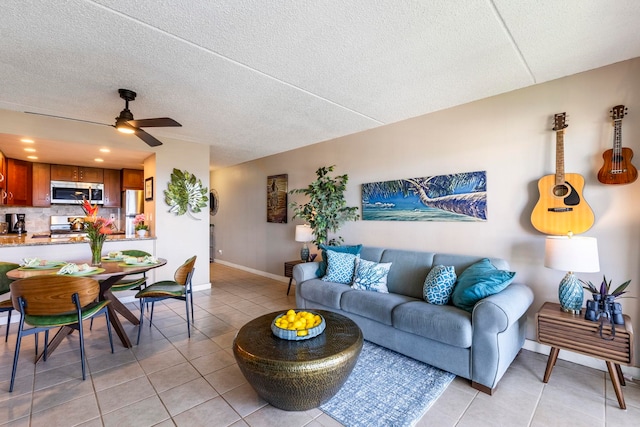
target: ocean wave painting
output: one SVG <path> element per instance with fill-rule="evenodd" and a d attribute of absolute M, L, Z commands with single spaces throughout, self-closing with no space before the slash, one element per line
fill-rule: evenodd
<path fill-rule="evenodd" d="M 462 221 L 469 222 L 486 221 L 487 217 L 486 194 L 486 171 L 478 171 L 417 178 L 412 178 L 362 184 L 362 220 L 407 221 Z"/>

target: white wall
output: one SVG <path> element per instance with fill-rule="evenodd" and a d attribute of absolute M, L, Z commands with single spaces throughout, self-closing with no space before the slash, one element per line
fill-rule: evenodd
<path fill-rule="evenodd" d="M 169 207 L 164 200 L 164 192 L 168 187 L 173 169 L 186 170 L 200 179 L 205 187 L 209 188 L 209 146 L 181 141 L 171 141 L 164 138 L 162 146 L 157 147 L 156 154 L 145 160 L 145 179 L 154 176 L 154 198 L 152 202 L 145 202 L 145 212 L 150 212 L 154 216 L 151 220 L 152 231 L 157 237 L 156 248 L 158 256 L 168 259 L 167 265 L 163 270 L 163 274 L 167 276 L 160 279 L 172 279 L 175 271 L 185 260 L 194 255 L 198 257 L 196 262 L 194 275 L 192 282 L 194 286 L 210 284 L 209 271 L 209 213 L 208 205 L 200 213 L 189 215 L 182 215 L 178 216 L 168 211 Z"/>
<path fill-rule="evenodd" d="M 298 259 L 300 244 L 294 242 L 294 226 L 289 209 L 289 224 L 266 223 L 266 179 L 268 175 L 288 174 L 289 189 L 305 187 L 313 180 L 318 167 L 336 164 L 336 173 L 349 175 L 347 198 L 349 206 L 361 206 L 360 185 L 369 182 L 469 171 L 486 170 L 488 179 L 488 221 L 475 223 L 357 221 L 345 225 L 340 233 L 347 242 L 386 247 L 503 257 L 509 260 L 518 280 L 527 283 L 535 292 L 535 301 L 529 313 L 528 338 L 535 339 L 533 316 L 545 300 L 557 301 L 557 285 L 565 273 L 543 268 L 544 236 L 531 227 L 530 214 L 538 198 L 537 181 L 541 176 L 555 172 L 555 133 L 551 130 L 553 114 L 567 111 L 569 125 L 565 133 L 565 170 L 581 174 L 586 178 L 584 196 L 595 213 L 596 223 L 585 235 L 598 237 L 601 271 L 616 284 L 632 278 L 631 295 L 640 297 L 640 217 L 637 212 L 640 201 L 640 181 L 624 186 L 604 186 L 597 181 L 596 174 L 602 163 L 601 153 L 612 146 L 612 128 L 608 112 L 614 105 L 625 104 L 630 114 L 622 121 L 623 145 L 640 154 L 640 58 L 610 66 L 337 139 L 213 172 L 210 180 L 220 197 L 219 212 L 211 221 L 215 224 L 217 260 L 276 275 L 283 275 L 283 261 Z M 623 311 L 632 317 L 636 329 L 640 329 L 640 305 L 637 299 L 622 299 Z M 602 273 L 578 274 L 581 278 L 599 283 Z M 640 168 L 640 158 L 634 164 Z"/>

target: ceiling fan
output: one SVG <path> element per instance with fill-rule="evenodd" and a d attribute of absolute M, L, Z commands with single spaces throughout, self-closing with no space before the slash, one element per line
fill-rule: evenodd
<path fill-rule="evenodd" d="M 24 112 L 29 114 L 33 114 L 62 119 L 72 120 L 114 127 L 122 133 L 133 134 L 137 136 L 150 146 L 155 147 L 163 144 L 162 142 L 143 130 L 142 127 L 181 127 L 182 125 L 173 119 L 166 117 L 155 118 L 135 120 L 133 115 L 129 109 L 129 102 L 134 101 L 137 95 L 134 91 L 127 89 L 118 89 L 120 97 L 125 100 L 125 107 L 115 119 L 116 121 L 114 125 L 86 120 L 72 118 L 32 112 Z"/>

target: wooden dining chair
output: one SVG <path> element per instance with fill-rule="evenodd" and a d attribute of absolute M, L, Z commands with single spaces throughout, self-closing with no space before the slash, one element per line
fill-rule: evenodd
<path fill-rule="evenodd" d="M 111 291 L 116 292 L 120 291 L 135 290 L 140 290 L 146 286 L 146 272 L 138 273 L 142 276 L 132 279 L 128 277 L 132 276 L 136 276 L 135 274 L 127 276 L 114 284 L 111 288 Z M 149 256 L 152 255 L 144 251 L 138 250 L 124 250 L 120 252 L 124 255 L 132 257 L 142 257 Z"/>
<path fill-rule="evenodd" d="M 153 318 L 154 302 L 167 299 L 176 299 L 185 301 L 187 323 L 188 335 L 190 338 L 190 316 L 189 312 L 191 306 L 191 318 L 193 318 L 193 297 L 191 281 L 197 256 L 193 256 L 187 260 L 176 270 L 173 281 L 168 280 L 157 282 L 146 287 L 138 292 L 135 297 L 140 299 L 140 321 L 137 340 L 138 345 L 144 318 L 144 312 L 141 307 L 147 303 L 151 303 L 151 309 L 149 321 L 149 327 L 151 327 Z"/>
<path fill-rule="evenodd" d="M 20 265 L 18 264 L 7 262 L 0 262 L 0 295 L 6 294 L 10 292 L 10 283 L 13 281 L 7 277 L 7 272 L 20 267 Z M 7 319 L 5 337 L 5 342 L 9 341 L 8 340 L 9 330 L 10 326 L 13 307 L 11 299 L 0 301 L 0 313 L 5 312 L 7 313 Z"/>
<path fill-rule="evenodd" d="M 55 275 L 40 275 L 14 281 L 10 285 L 13 307 L 20 312 L 20 318 L 9 392 L 13 390 L 21 343 L 23 336 L 45 332 L 44 361 L 47 357 L 48 333 L 50 329 L 64 326 L 79 330 L 80 351 L 83 381 L 86 378 L 83 321 L 100 314 L 105 314 L 109 339 L 112 353 L 114 352 L 112 336 L 107 307 L 109 300 L 98 301 L 100 286 L 97 280 L 87 277 L 82 277 Z M 25 323 L 32 327 L 25 329 Z"/>
<path fill-rule="evenodd" d="M 117 292 L 133 290 L 139 291 L 146 286 L 147 279 L 146 272 L 142 272 L 126 276 L 111 286 L 110 290 L 113 292 Z M 124 250 L 120 252 L 124 255 L 132 257 L 143 257 L 152 255 L 147 252 L 140 250 Z M 92 330 L 93 324 L 93 317 L 90 324 L 90 330 Z M 139 276 L 140 277 L 128 278 L 131 276 Z"/>

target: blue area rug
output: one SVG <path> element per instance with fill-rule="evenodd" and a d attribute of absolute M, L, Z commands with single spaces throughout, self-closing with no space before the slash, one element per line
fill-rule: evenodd
<path fill-rule="evenodd" d="M 363 348 L 356 365 L 350 376 L 337 394 L 319 408 L 346 427 L 403 426 L 412 426 L 420 419 L 443 392 L 455 377 L 454 375 L 369 342 L 365 340 Z"/>

